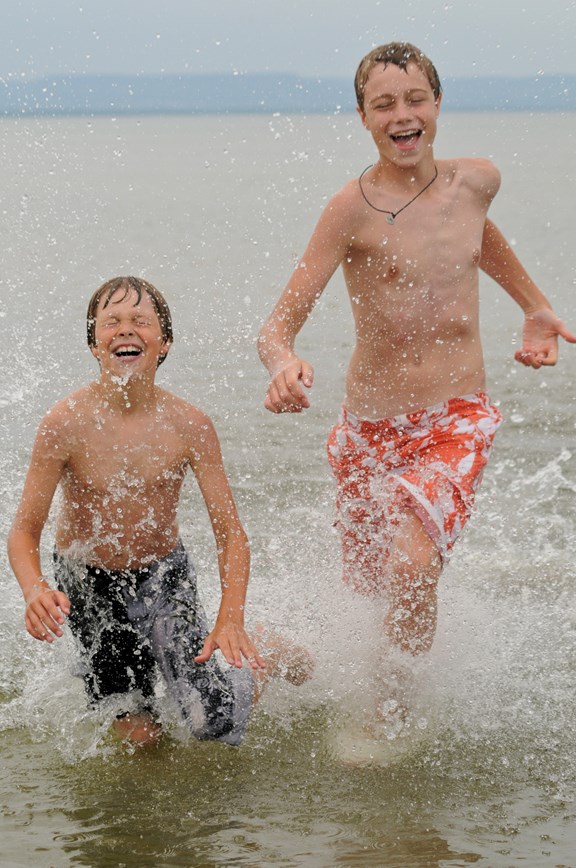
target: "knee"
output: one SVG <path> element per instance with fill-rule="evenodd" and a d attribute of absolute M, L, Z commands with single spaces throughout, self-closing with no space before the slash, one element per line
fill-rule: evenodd
<path fill-rule="evenodd" d="M 435 589 L 442 570 L 442 562 L 438 548 L 422 527 L 418 526 L 413 533 L 396 540 L 392 558 L 392 571 L 395 577 L 402 584 L 421 587 L 423 591 Z"/>
<path fill-rule="evenodd" d="M 116 719 L 113 724 L 113 730 L 120 737 L 122 741 L 135 745 L 151 747 L 156 746 L 159 742 L 162 732 L 161 728 L 151 715 L 146 713 L 128 713 Z"/>

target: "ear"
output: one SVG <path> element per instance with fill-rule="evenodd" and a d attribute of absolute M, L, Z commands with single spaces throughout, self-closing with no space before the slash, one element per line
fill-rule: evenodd
<path fill-rule="evenodd" d="M 436 115 L 438 116 L 442 99 L 442 91 L 437 98 L 435 100 L 436 111 Z"/>
<path fill-rule="evenodd" d="M 158 366 L 164 362 L 168 354 L 170 348 L 172 344 L 171 341 L 165 341 L 162 345 L 160 349 L 157 366 Z"/>
<path fill-rule="evenodd" d="M 356 110 L 360 117 L 362 121 L 363 126 L 367 129 L 367 126 L 365 113 L 357 104 L 356 109 Z"/>
<path fill-rule="evenodd" d="M 92 346 L 91 345 L 90 350 L 92 354 L 96 359 L 98 363 L 100 369 L 101 371 L 102 365 L 101 360 L 99 356 L 97 347 L 96 346 Z"/>

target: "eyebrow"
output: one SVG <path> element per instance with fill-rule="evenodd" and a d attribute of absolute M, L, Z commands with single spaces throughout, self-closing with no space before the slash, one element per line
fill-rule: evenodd
<path fill-rule="evenodd" d="M 136 318 L 143 318 L 150 319 L 153 315 L 152 313 L 148 313 L 139 309 L 140 308 L 135 308 L 132 313 L 128 314 L 129 317 L 133 319 Z M 120 317 L 116 311 L 110 310 L 111 311 L 105 310 L 107 311 L 102 311 L 103 319 L 117 319 Z"/>
<path fill-rule="evenodd" d="M 370 105 L 381 100 L 386 99 L 395 99 L 398 94 L 396 93 L 382 93 L 369 100 Z M 411 88 L 406 91 L 402 91 L 402 95 L 403 94 L 413 95 L 419 93 L 427 94 L 428 92 L 426 88 L 422 87 L 414 87 L 416 88 Z"/>

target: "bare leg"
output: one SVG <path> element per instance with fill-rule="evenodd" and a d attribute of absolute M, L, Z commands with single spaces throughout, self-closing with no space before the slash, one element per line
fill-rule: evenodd
<path fill-rule="evenodd" d="M 393 539 L 392 546 L 386 565 L 386 586 L 389 598 L 389 610 L 385 620 L 386 633 L 393 644 L 414 655 L 430 650 L 435 636 L 437 617 L 437 586 L 442 567 L 439 553 L 436 546 L 425 530 L 417 516 L 412 513 L 406 513 L 402 517 Z"/>
<path fill-rule="evenodd" d="M 265 661 L 266 667 L 254 673 L 255 688 L 254 693 L 254 702 L 257 702 L 271 678 L 282 678 L 294 686 L 300 686 L 311 677 L 314 667 L 314 662 L 311 654 L 303 647 L 291 642 L 281 635 L 269 629 L 263 625 L 257 625 L 254 631 L 254 638 L 260 652 Z"/>
<path fill-rule="evenodd" d="M 161 728 L 154 720 L 150 714 L 142 712 L 140 713 L 128 713 L 118 718 L 113 722 L 112 727 L 114 731 L 122 740 L 136 745 L 147 746 L 156 746 L 160 740 L 161 732 Z"/>
<path fill-rule="evenodd" d="M 403 514 L 393 536 L 392 543 L 385 565 L 385 585 L 388 601 L 388 610 L 384 620 L 384 630 L 390 646 L 384 652 L 376 678 L 376 724 L 383 727 L 388 738 L 394 738 L 402 732 L 409 717 L 412 670 L 410 659 L 430 650 L 435 636 L 437 620 L 437 587 L 442 567 L 440 556 L 436 546 L 415 514 L 408 512 Z"/>

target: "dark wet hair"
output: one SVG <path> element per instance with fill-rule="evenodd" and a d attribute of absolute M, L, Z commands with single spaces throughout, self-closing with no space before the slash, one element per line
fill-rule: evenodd
<path fill-rule="evenodd" d="M 92 348 L 96 346 L 95 328 L 96 316 L 100 303 L 104 298 L 103 310 L 111 303 L 122 303 L 133 290 L 136 295 L 135 307 L 141 302 L 144 292 L 150 297 L 159 320 L 162 336 L 165 342 L 173 343 L 173 333 L 171 312 L 163 295 L 156 287 L 144 279 L 131 276 L 120 276 L 107 281 L 96 290 L 89 301 L 87 315 L 87 339 L 89 347 Z M 112 302 L 112 298 L 118 291 L 123 291 L 123 296 Z M 165 360 L 167 353 L 163 353 L 158 360 L 159 365 Z"/>
<path fill-rule="evenodd" d="M 380 46 L 372 50 L 361 60 L 356 73 L 354 83 L 358 106 L 363 113 L 364 109 L 364 91 L 369 74 L 376 65 L 383 63 L 385 67 L 389 64 L 393 64 L 406 71 L 408 63 L 413 63 L 426 75 L 433 91 L 436 101 L 441 93 L 441 86 L 438 74 L 433 64 L 423 52 L 411 43 L 405 42 L 392 42 Z"/>

